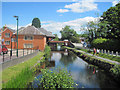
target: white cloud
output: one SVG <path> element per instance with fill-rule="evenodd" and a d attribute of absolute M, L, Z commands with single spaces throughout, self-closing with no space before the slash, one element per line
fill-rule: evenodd
<path fill-rule="evenodd" d="M 65 11 L 69 12 L 69 11 L 73 12 L 80 13 L 88 11 L 97 10 L 97 4 L 94 3 L 94 0 L 88 0 L 90 1 L 86 0 L 77 1 L 79 0 L 72 0 L 76 2 L 75 3 L 69 4 L 64 6 L 65 9 L 61 9 L 57 10 L 57 12 L 64 13 Z"/>
<path fill-rule="evenodd" d="M 96 20 L 98 18 L 90 17 L 84 17 L 86 18 L 81 18 L 69 21 L 65 22 L 54 22 L 47 24 L 42 25 L 42 27 L 49 31 L 53 32 L 53 34 L 57 33 L 60 38 L 60 30 L 62 30 L 62 28 L 63 28 L 67 25 L 74 29 L 75 31 L 80 32 L 80 30 L 81 26 L 86 24 L 87 22 Z"/>
<path fill-rule="evenodd" d="M 41 27 L 49 31 L 50 31 L 54 34 L 58 34 L 58 37 L 62 37 L 61 36 L 60 32 L 62 29 L 63 28 L 67 25 L 71 27 L 73 29 L 78 33 L 82 30 L 80 30 L 81 26 L 84 26 L 86 23 L 87 25 L 87 22 L 96 20 L 98 18 L 90 17 L 85 17 L 83 18 L 79 18 L 74 20 L 63 22 L 48 21 L 44 21 L 40 22 L 43 24 Z M 17 26 L 16 28 L 16 25 L 5 25 L 11 28 L 16 30 Z M 30 25 L 32 25 L 30 24 L 32 23 L 28 24 L 24 26 L 19 26 L 19 28 L 22 27 L 26 27 Z"/>
<path fill-rule="evenodd" d="M 56 11 L 60 13 L 69 12 L 69 10 L 67 9 L 60 9 Z"/>
<path fill-rule="evenodd" d="M 112 6 L 114 6 L 120 2 L 120 0 L 115 0 L 112 2 Z"/>

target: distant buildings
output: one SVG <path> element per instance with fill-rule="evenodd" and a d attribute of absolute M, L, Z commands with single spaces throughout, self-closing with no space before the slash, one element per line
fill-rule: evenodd
<path fill-rule="evenodd" d="M 22 49 L 26 48 L 35 49 L 44 50 L 46 43 L 50 40 L 55 37 L 52 33 L 48 31 L 43 28 L 37 28 L 33 26 L 26 26 L 28 27 L 23 27 L 19 29 L 18 34 L 18 49 Z M 11 48 L 11 44 L 12 44 L 12 48 L 15 49 L 16 49 L 17 45 L 16 39 L 16 35 L 17 35 L 15 30 L 13 30 L 7 27 L 5 27 L 5 28 L 1 35 L 2 35 L 2 39 L 4 40 L 3 44 L 6 45 L 7 48 Z"/>

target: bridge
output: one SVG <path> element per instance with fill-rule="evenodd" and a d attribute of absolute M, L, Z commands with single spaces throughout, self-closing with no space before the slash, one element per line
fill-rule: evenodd
<path fill-rule="evenodd" d="M 74 47 L 75 46 L 71 43 L 73 42 L 67 41 L 49 41 L 49 45 L 53 46 L 57 46 L 57 44 L 60 44 L 64 46 L 70 46 Z"/>

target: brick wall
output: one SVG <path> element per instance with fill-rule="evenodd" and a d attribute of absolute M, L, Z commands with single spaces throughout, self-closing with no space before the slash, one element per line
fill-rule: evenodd
<path fill-rule="evenodd" d="M 12 31 L 7 28 L 6 29 L 6 30 L 2 32 L 2 39 L 4 39 L 3 45 L 4 44 L 7 48 L 11 48 L 11 37 L 13 33 Z M 8 38 L 9 37 L 5 37 L 5 33 L 10 33 L 10 37 Z M 5 44 L 5 41 L 10 41 L 10 44 L 8 45 Z"/>
<path fill-rule="evenodd" d="M 24 39 L 24 35 L 18 35 L 18 49 L 23 49 L 24 48 L 24 44 L 33 44 L 33 48 L 35 49 L 44 50 L 46 43 L 46 37 L 45 36 L 35 35 L 33 36 L 33 40 L 26 40 Z"/>

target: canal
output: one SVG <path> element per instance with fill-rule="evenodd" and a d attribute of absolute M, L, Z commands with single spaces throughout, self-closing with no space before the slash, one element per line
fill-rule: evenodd
<path fill-rule="evenodd" d="M 118 83 L 113 80 L 106 72 L 94 66 L 89 64 L 77 56 L 72 52 L 67 50 L 60 50 L 59 46 L 56 51 L 56 49 L 55 49 L 51 52 L 51 56 L 49 60 L 49 61 L 54 62 L 55 62 L 53 66 L 54 67 L 50 67 L 51 70 L 57 68 L 57 67 L 66 68 L 70 74 L 71 74 L 74 81 L 78 84 L 77 88 L 112 88 L 119 87 Z M 33 86 L 36 87 L 37 87 L 35 83 Z M 37 77 L 38 78 L 40 75 L 37 76 Z"/>

